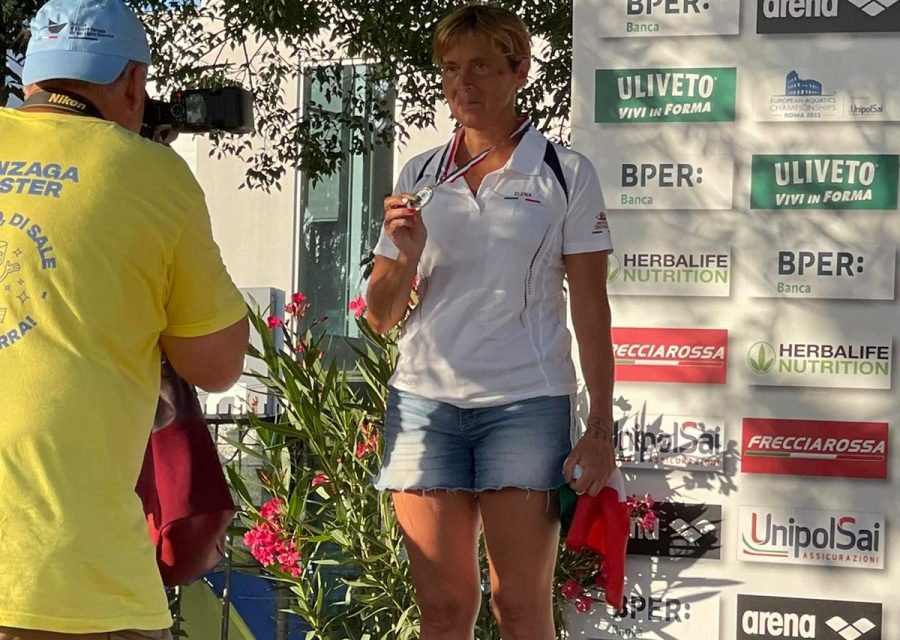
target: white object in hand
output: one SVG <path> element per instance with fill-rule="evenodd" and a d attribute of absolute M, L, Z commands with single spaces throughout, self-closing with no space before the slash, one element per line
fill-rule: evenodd
<path fill-rule="evenodd" d="M 575 464 L 573 471 L 573 479 L 577 481 L 578 480 L 583 476 L 583 469 L 580 464 Z"/>

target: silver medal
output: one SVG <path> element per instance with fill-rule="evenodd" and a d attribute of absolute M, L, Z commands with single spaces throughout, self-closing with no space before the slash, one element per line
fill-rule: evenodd
<path fill-rule="evenodd" d="M 426 186 L 416 192 L 410 200 L 408 205 L 412 208 L 419 210 L 423 208 L 432 200 L 434 192 L 433 188 L 429 186 Z"/>

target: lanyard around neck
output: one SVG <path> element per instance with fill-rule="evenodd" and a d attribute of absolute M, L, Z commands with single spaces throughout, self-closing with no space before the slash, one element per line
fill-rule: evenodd
<path fill-rule="evenodd" d="M 72 114 L 103 119 L 104 117 L 100 110 L 91 102 L 75 93 L 51 89 L 46 91 L 42 90 L 34 93 L 26 99 L 20 110 L 27 110 L 31 108 L 50 108 Z"/>

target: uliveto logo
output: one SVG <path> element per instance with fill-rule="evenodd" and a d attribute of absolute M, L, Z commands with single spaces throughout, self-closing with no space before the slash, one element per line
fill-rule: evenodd
<path fill-rule="evenodd" d="M 680 122 L 718 122 L 735 121 L 736 68 L 655 68 L 651 69 L 598 69 L 595 73 L 595 123 Z"/>
<path fill-rule="evenodd" d="M 888 443 L 889 432 L 887 423 L 779 419 L 771 418 L 744 418 L 742 433 L 742 472 L 749 473 L 886 479 L 887 475 Z"/>
<path fill-rule="evenodd" d="M 900 11 L 898 11 L 898 0 L 758 0 L 757 19 L 757 33 L 817 33 L 840 32 L 890 32 L 900 30 Z"/>
<path fill-rule="evenodd" d="M 752 160 L 751 209 L 812 209 L 896 210 L 898 198 L 897 188 L 899 163 L 897 155 L 755 155 Z"/>
<path fill-rule="evenodd" d="M 722 384 L 726 383 L 727 363 L 727 331 L 715 329 L 683 329 L 613 328 L 612 333 L 616 363 L 616 380 L 623 382 L 672 382 Z"/>
<path fill-rule="evenodd" d="M 826 640 L 882 640 L 882 605 L 877 603 L 807 599 L 738 594 L 737 631 L 736 640 L 779 640 L 783 639 Z"/>
<path fill-rule="evenodd" d="M 739 558 L 744 561 L 817 565 L 882 569 L 884 562 L 882 534 L 884 527 L 883 514 L 756 507 L 740 507 L 740 533 Z"/>

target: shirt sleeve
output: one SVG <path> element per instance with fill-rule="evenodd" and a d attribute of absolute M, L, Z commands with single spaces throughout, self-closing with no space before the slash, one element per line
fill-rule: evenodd
<path fill-rule="evenodd" d="M 569 204 L 565 221 L 563 237 L 563 253 L 566 255 L 602 251 L 611 251 L 613 247 L 610 231 L 607 221 L 605 204 L 596 170 L 586 157 L 577 155 L 578 162 L 570 192 Z"/>
<path fill-rule="evenodd" d="M 398 258 L 399 254 L 399 250 L 387 235 L 382 224 L 380 235 L 373 252 L 378 255 L 394 260 Z M 413 162 L 408 162 L 401 171 L 393 191 L 393 195 L 412 191 L 414 185 L 414 181 L 412 167 Z"/>
<path fill-rule="evenodd" d="M 206 336 L 231 326 L 247 315 L 246 303 L 226 270 L 219 248 L 213 238 L 209 214 L 201 194 L 197 206 L 193 207 L 183 230 L 175 246 L 169 270 L 169 288 L 166 304 L 167 326 L 163 332 L 164 336 L 189 338 Z"/>

